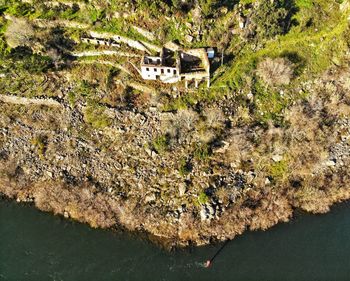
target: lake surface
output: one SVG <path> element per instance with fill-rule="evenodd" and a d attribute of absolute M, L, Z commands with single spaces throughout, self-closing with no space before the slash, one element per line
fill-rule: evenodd
<path fill-rule="evenodd" d="M 305 215 L 299 216 L 290 223 L 278 225 L 266 232 L 249 232 L 228 243 L 215 260 L 212 267 L 207 269 L 202 266 L 203 262 L 212 257 L 221 245 L 169 252 L 160 249 L 150 243 L 125 234 L 118 234 L 111 231 L 95 230 L 85 225 L 65 220 L 60 217 L 38 211 L 30 206 L 0 200 L 0 280 L 31 281 L 61 280 L 84 281 L 94 280 L 98 281 L 109 280 L 117 281 L 136 280 L 174 280 L 178 281 L 195 280 L 219 280 L 295 281 L 299 280 L 312 281 L 350 280 L 350 203 L 345 203 L 335 207 L 329 214 L 318 216 Z"/>

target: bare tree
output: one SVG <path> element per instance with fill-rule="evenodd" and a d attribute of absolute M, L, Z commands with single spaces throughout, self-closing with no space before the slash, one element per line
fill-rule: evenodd
<path fill-rule="evenodd" d="M 258 76 L 269 86 L 284 85 L 288 85 L 293 77 L 293 65 L 288 59 L 284 58 L 278 58 L 274 59 L 270 58 L 266 58 L 266 59 L 258 64 L 257 71 Z"/>
<path fill-rule="evenodd" d="M 206 108 L 203 113 L 206 118 L 206 122 L 209 127 L 214 128 L 218 128 L 222 127 L 225 121 L 225 116 L 222 111 L 222 110 L 216 107 L 212 107 L 214 108 Z"/>
<path fill-rule="evenodd" d="M 192 110 L 180 109 L 182 110 L 179 110 L 175 118 L 174 122 L 179 128 L 183 128 L 188 131 L 192 130 L 198 120 L 198 114 Z"/>
<path fill-rule="evenodd" d="M 34 43 L 32 43 L 34 36 L 34 30 L 30 23 L 27 20 L 23 19 L 18 19 L 16 18 L 11 21 L 6 30 L 5 35 L 7 42 L 7 43 L 10 47 L 15 48 L 19 46 L 30 46 Z"/>

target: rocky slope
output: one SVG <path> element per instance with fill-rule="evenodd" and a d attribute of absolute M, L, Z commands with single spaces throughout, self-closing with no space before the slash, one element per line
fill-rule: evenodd
<path fill-rule="evenodd" d="M 306 0 L 302 1 L 238 1 L 234 5 L 224 1 L 195 1 L 190 3 L 178 1 L 87 1 L 76 3 L 64 1 L 23 1 L 5 0 L 0 6 L 0 192 L 10 198 L 35 204 L 39 209 L 90 224 L 94 227 L 126 229 L 146 233 L 167 245 L 207 244 L 212 241 L 231 239 L 247 230 L 267 229 L 279 222 L 285 222 L 292 218 L 295 208 L 315 213 L 326 213 L 333 203 L 349 199 L 350 103 L 349 59 L 350 55 L 349 1 Z M 183 81 L 176 84 L 166 85 L 156 81 L 142 81 L 137 69 L 143 51 L 151 53 L 175 39 L 185 48 L 214 47 L 218 54 L 211 62 L 211 89 L 203 87 L 185 89 Z M 124 38 L 112 46 L 88 44 L 91 37 L 108 39 Z"/>
<path fill-rule="evenodd" d="M 291 91 L 308 91 L 308 97 L 292 105 L 285 113 L 288 126 L 281 128 L 270 125 L 264 129 L 259 126 L 245 124 L 246 115 L 232 97 L 208 104 L 197 104 L 202 108 L 209 108 L 199 113 L 193 110 L 163 113 L 155 106 L 142 109 L 106 109 L 103 113 L 112 121 L 106 128 L 94 128 L 86 119 L 87 105 L 79 102 L 72 107 L 67 100 L 67 93 L 74 83 L 61 78 L 62 98 L 57 100 L 62 106 L 51 106 L 47 104 L 14 104 L 2 99 L 0 118 L 1 129 L 0 142 L 0 191 L 12 199 L 33 202 L 38 208 L 88 223 L 94 227 L 112 227 L 119 225 L 129 230 L 144 231 L 175 245 L 206 244 L 213 240 L 230 239 L 248 229 L 266 229 L 281 221 L 287 221 L 292 217 L 294 208 L 301 208 L 310 212 L 326 212 L 332 204 L 350 197 L 349 181 L 350 129 L 350 82 L 347 69 L 333 68 L 316 80 L 305 83 L 302 88 Z M 168 136 L 167 145 L 162 149 L 154 142 L 164 135 Z M 210 152 L 200 147 L 200 143 L 212 143 Z M 219 130 L 221 138 L 215 140 L 215 135 Z M 210 128 L 203 129 L 204 120 Z"/>

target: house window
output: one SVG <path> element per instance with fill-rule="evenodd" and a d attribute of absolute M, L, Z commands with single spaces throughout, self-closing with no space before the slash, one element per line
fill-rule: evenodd
<path fill-rule="evenodd" d="M 157 72 L 157 68 L 154 68 L 154 72 Z"/>
<path fill-rule="evenodd" d="M 174 74 L 175 76 L 177 72 L 175 68 L 173 72 Z"/>
<path fill-rule="evenodd" d="M 149 68 L 147 66 L 146 71 L 149 71 Z"/>
<path fill-rule="evenodd" d="M 161 60 L 159 59 L 157 59 L 157 63 L 160 64 Z"/>
<path fill-rule="evenodd" d="M 164 69 L 161 69 L 161 74 L 164 74 Z"/>
<path fill-rule="evenodd" d="M 167 72 L 170 73 L 172 71 L 169 69 L 167 69 Z"/>

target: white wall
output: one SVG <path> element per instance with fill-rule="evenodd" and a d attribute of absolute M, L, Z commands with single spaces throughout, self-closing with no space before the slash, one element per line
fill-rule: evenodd
<path fill-rule="evenodd" d="M 141 74 L 143 79 L 150 80 L 155 80 L 158 78 L 155 76 L 165 77 L 169 77 L 178 76 L 179 74 L 176 69 L 177 68 L 163 67 L 145 66 L 147 65 L 141 67 Z M 176 71 L 176 74 L 174 74 L 174 71 Z M 162 72 L 163 69 L 163 74 Z"/>

